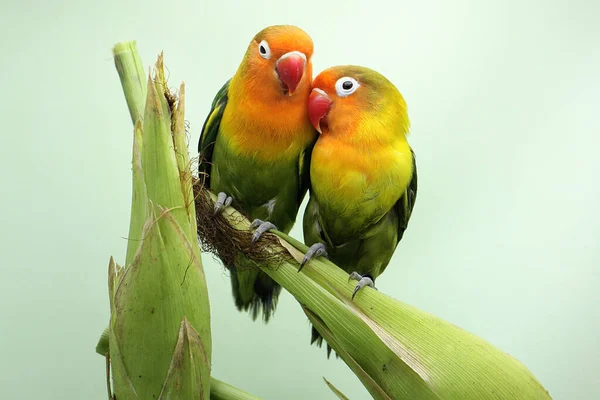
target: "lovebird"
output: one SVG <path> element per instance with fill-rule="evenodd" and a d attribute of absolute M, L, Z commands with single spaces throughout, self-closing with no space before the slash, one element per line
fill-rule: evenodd
<path fill-rule="evenodd" d="M 308 112 L 311 123 L 320 134 L 313 148 L 310 167 L 311 184 L 308 204 L 303 217 L 304 242 L 310 247 L 301 264 L 300 269 L 313 257 L 324 256 L 350 274 L 350 278 L 358 281 L 352 296 L 365 286 L 374 287 L 375 280 L 386 268 L 408 226 L 417 196 L 417 172 L 415 155 L 407 140 L 410 124 L 405 100 L 397 88 L 381 74 L 368 68 L 357 66 L 336 66 L 323 71 L 314 79 L 308 103 Z M 314 326 L 311 343 L 323 341 Z"/>
<path fill-rule="evenodd" d="M 218 195 L 214 213 L 230 205 L 247 214 L 253 221 L 251 227 L 254 231 L 252 243 L 271 228 L 288 234 L 294 224 L 301 204 L 309 186 L 310 153 L 318 135 L 307 116 L 308 98 L 311 90 L 313 41 L 306 32 L 295 26 L 278 25 L 265 28 L 255 35 L 249 44 L 235 75 L 218 91 L 202 129 L 198 147 L 200 176 L 204 175 L 204 185 Z M 226 265 L 230 272 L 233 296 L 238 310 L 249 311 L 254 321 L 261 311 L 266 323 L 274 312 L 281 287 L 257 268 L 238 268 L 234 265 Z"/>

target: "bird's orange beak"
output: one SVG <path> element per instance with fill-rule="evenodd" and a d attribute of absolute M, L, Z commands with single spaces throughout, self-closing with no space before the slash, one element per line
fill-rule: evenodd
<path fill-rule="evenodd" d="M 309 97 L 308 104 L 308 111 L 309 119 L 314 128 L 320 133 L 322 133 L 321 123 L 326 122 L 326 117 L 329 111 L 332 104 L 331 100 L 323 90 L 314 87 Z"/>
<path fill-rule="evenodd" d="M 306 57 L 303 53 L 297 51 L 293 51 L 285 54 L 278 59 L 276 63 L 275 68 L 284 89 L 290 97 L 293 94 L 302 78 L 305 68 L 307 62 Z"/>

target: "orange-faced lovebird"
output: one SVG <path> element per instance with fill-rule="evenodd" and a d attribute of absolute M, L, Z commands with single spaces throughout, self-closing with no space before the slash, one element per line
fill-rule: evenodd
<path fill-rule="evenodd" d="M 309 119 L 320 135 L 313 149 L 310 168 L 311 185 L 309 202 L 303 218 L 304 241 L 310 248 L 301 264 L 301 268 L 313 257 L 324 256 L 349 273 L 351 278 L 358 281 L 352 297 L 364 286 L 374 287 L 374 282 L 387 266 L 408 225 L 417 195 L 417 176 L 415 156 L 407 141 L 409 122 L 405 100 L 396 87 L 378 72 L 360 66 L 337 66 L 325 70 L 314 79 L 309 100 Z M 313 342 L 320 337 L 313 327 Z"/>
<path fill-rule="evenodd" d="M 243 211 L 253 219 L 251 227 L 254 231 L 252 243 L 271 228 L 288 233 L 294 224 L 299 208 L 308 188 L 310 152 L 318 135 L 307 117 L 308 98 L 311 90 L 313 43 L 309 35 L 297 26 L 269 26 L 259 32 L 251 41 L 235 75 L 220 89 L 213 101 L 211 110 L 204 124 L 199 143 L 200 160 L 199 173 L 205 176 L 205 185 L 218 195 L 215 207 L 216 214 L 229 204 Z M 249 310 L 254 320 L 262 312 L 264 322 L 268 321 L 274 311 L 281 288 L 277 283 L 256 268 L 237 268 L 233 265 L 228 265 L 231 275 L 232 289 L 236 305 L 240 311 Z"/>

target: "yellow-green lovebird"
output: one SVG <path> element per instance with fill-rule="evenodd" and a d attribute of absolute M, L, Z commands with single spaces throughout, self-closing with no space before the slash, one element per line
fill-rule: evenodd
<path fill-rule="evenodd" d="M 378 72 L 360 66 L 335 66 L 324 71 L 315 78 L 308 105 L 309 119 L 320 135 L 313 149 L 310 168 L 311 187 L 309 201 L 303 219 L 304 241 L 310 248 L 301 264 L 301 268 L 313 257 L 324 256 L 349 273 L 351 278 L 358 281 L 352 297 L 364 286 L 374 287 L 374 281 L 386 268 L 408 225 L 417 195 L 417 174 L 415 156 L 407 140 L 409 121 L 405 100 L 396 87 Z M 312 341 L 323 341 L 314 327 Z"/>
<path fill-rule="evenodd" d="M 204 124 L 199 142 L 200 161 L 199 172 L 205 176 L 204 184 L 218 195 L 215 214 L 230 204 L 252 217 L 253 242 L 270 229 L 277 229 L 288 234 L 294 224 L 298 211 L 309 185 L 310 152 L 318 135 L 307 117 L 308 98 L 311 90 L 313 43 L 309 35 L 297 26 L 269 26 L 259 32 L 251 41 L 235 75 L 220 89 L 213 101 L 211 110 Z M 249 311 L 255 320 L 261 311 L 266 323 L 274 311 L 281 288 L 277 283 L 256 268 L 238 268 L 234 265 L 225 265 L 230 270 L 233 295 L 237 309 Z"/>

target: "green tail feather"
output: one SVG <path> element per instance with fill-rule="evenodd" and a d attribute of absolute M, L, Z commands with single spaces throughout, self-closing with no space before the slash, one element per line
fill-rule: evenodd
<path fill-rule="evenodd" d="M 281 287 L 267 275 L 256 268 L 238 268 L 232 266 L 228 268 L 231 274 L 232 293 L 238 310 L 249 312 L 253 320 L 257 319 L 259 314 L 262 314 L 263 321 L 267 323 L 275 311 L 280 293 L 281 293 Z"/>

